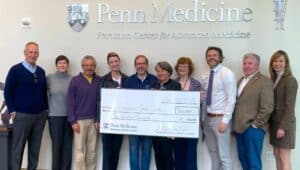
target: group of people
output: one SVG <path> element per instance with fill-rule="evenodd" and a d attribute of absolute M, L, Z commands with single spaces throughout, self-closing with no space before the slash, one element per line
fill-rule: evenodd
<path fill-rule="evenodd" d="M 74 169 L 83 170 L 96 170 L 96 149 L 100 118 L 100 101 L 105 99 L 100 98 L 100 88 L 117 88 L 198 91 L 201 96 L 202 111 L 201 115 L 202 127 L 208 149 L 212 162 L 212 170 L 233 170 L 233 165 L 231 155 L 231 133 L 235 134 L 239 159 L 244 170 L 258 170 L 262 169 L 261 157 L 265 133 L 270 132 L 270 142 L 273 146 L 277 170 L 291 170 L 291 164 L 290 152 L 295 146 L 295 134 L 296 128 L 295 105 L 297 90 L 297 82 L 292 74 L 288 56 L 285 51 L 279 50 L 272 55 L 269 66 L 270 79 L 259 71 L 260 63 L 260 58 L 257 54 L 249 53 L 244 55 L 242 66 L 244 75 L 237 81 L 234 73 L 222 64 L 224 58 L 222 49 L 218 47 L 208 47 L 205 54 L 205 58 L 210 70 L 203 75 L 200 82 L 193 77 L 194 65 L 190 57 L 179 57 L 175 66 L 176 79 L 170 79 L 174 69 L 167 61 L 158 62 L 155 67 L 156 77 L 147 71 L 149 65 L 148 58 L 144 55 L 137 55 L 134 60 L 135 74 L 128 76 L 120 71 L 121 61 L 119 55 L 114 52 L 107 53 L 107 61 L 110 71 L 102 77 L 95 74 L 96 62 L 94 56 L 86 56 L 81 60 L 82 72 L 73 77 L 68 73 L 69 59 L 62 54 L 55 59 L 56 72 L 46 76 L 45 71 L 36 64 L 39 54 L 39 45 L 34 42 L 28 42 L 25 46 L 24 52 L 25 60 L 11 67 L 9 71 L 5 82 L 4 95 L 8 110 L 13 118 L 12 170 L 20 170 L 26 141 L 28 144 L 28 170 L 35 170 L 37 166 L 43 131 L 47 119 L 49 123 L 49 130 L 52 143 L 52 170 L 70 170 L 73 163 Z M 159 170 L 197 170 L 197 147 L 198 139 L 165 137 L 156 137 L 129 135 L 129 157 L 131 170 L 149 170 L 152 146 L 154 150 L 156 167 Z M 103 158 L 102 170 L 116 170 L 118 166 L 119 155 L 124 135 L 112 134 L 101 134 Z"/>

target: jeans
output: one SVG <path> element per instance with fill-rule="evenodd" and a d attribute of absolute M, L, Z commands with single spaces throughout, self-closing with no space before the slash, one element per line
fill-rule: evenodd
<path fill-rule="evenodd" d="M 48 118 L 49 126 L 49 130 L 50 136 L 52 143 L 52 170 L 71 170 L 72 152 L 72 148 L 73 132 L 71 126 L 71 125 L 68 121 L 66 116 L 49 116 Z"/>
<path fill-rule="evenodd" d="M 250 127 L 243 132 L 244 133 L 238 134 L 236 136 L 238 153 L 239 159 L 241 163 L 243 170 L 261 170 L 262 168 L 262 164 L 261 157 L 263 146 L 263 142 L 265 134 L 264 130 L 263 130 L 259 128 L 255 128 L 250 126 Z"/>
<path fill-rule="evenodd" d="M 37 168 L 38 162 L 41 143 L 44 128 L 48 113 L 46 111 L 36 114 L 28 114 L 17 112 L 14 120 L 13 127 L 13 131 L 12 154 L 12 170 L 20 170 L 23 156 L 23 154 L 26 142 L 28 142 L 28 165 L 27 169 L 30 170 L 34 170 Z"/>
<path fill-rule="evenodd" d="M 116 170 L 118 166 L 119 155 L 120 151 L 122 145 L 123 135 L 107 134 L 102 134 L 103 153 L 103 163 L 102 170 Z"/>
<path fill-rule="evenodd" d="M 150 163 L 151 157 L 152 137 L 144 136 L 140 136 L 130 135 L 129 138 L 129 143 L 130 169 L 133 170 L 149 170 Z M 141 149 L 141 157 L 140 154 L 140 147 Z"/>

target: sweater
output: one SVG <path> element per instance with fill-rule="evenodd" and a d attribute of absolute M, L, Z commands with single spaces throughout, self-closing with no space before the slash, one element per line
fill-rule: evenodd
<path fill-rule="evenodd" d="M 72 78 L 70 74 L 66 73 L 55 72 L 57 73 L 50 74 L 47 76 L 48 96 L 49 112 L 49 116 L 67 116 L 66 107 L 66 97 L 69 85 L 71 78 Z"/>
<path fill-rule="evenodd" d="M 32 73 L 24 67 L 22 62 L 11 67 L 6 78 L 4 93 L 5 101 L 6 101 L 9 113 L 16 112 L 21 112 L 27 114 L 35 114 L 40 113 L 48 109 L 47 94 L 47 86 L 45 72 L 41 67 L 37 66 L 36 71 Z"/>
<path fill-rule="evenodd" d="M 154 75 L 150 74 L 147 74 L 146 78 L 143 81 L 138 78 L 137 74 L 135 74 L 127 78 L 125 82 L 125 86 L 123 87 L 130 89 L 149 89 L 156 83 L 157 79 Z"/>
<path fill-rule="evenodd" d="M 67 95 L 67 104 L 68 120 L 73 124 L 77 122 L 77 120 L 92 119 L 96 121 L 97 105 L 97 99 L 99 98 L 100 92 L 100 77 L 94 73 L 91 85 L 81 72 L 80 74 L 72 78 L 71 82 L 70 83 Z"/>

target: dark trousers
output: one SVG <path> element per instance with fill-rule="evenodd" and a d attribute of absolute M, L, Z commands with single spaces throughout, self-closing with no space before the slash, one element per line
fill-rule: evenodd
<path fill-rule="evenodd" d="M 155 155 L 155 159 L 157 170 L 174 170 L 174 166 L 173 151 L 173 140 L 169 138 L 165 137 L 154 137 L 153 140 L 153 146 Z"/>
<path fill-rule="evenodd" d="M 102 170 L 116 170 L 118 166 L 119 155 L 120 151 L 122 145 L 123 135 L 109 134 L 102 134 L 103 153 L 103 163 Z"/>
<path fill-rule="evenodd" d="M 23 156 L 23 154 L 26 142 L 28 142 L 28 165 L 27 169 L 30 170 L 34 170 L 37 168 L 38 162 L 41 143 L 44 128 L 46 120 L 47 120 L 47 112 L 46 111 L 36 114 L 30 114 L 20 113 L 18 112 L 14 120 L 13 127 L 12 161 L 12 170 L 20 170 Z"/>
<path fill-rule="evenodd" d="M 48 118 L 49 126 L 49 130 L 50 136 L 52 143 L 52 170 L 70 170 L 71 168 L 72 152 L 72 148 L 73 132 L 71 126 L 71 125 L 68 121 L 66 116 L 60 116 L 62 117 L 56 116 L 49 116 Z"/>
<path fill-rule="evenodd" d="M 187 163 L 187 139 L 183 138 L 175 138 L 173 141 L 174 152 L 175 164 L 175 170 L 188 170 L 186 169 Z"/>
<path fill-rule="evenodd" d="M 184 169 L 189 170 L 197 170 L 197 149 L 198 139 L 186 139 L 186 168 Z"/>

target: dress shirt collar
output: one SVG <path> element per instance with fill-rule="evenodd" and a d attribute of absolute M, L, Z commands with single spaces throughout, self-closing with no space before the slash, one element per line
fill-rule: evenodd
<path fill-rule="evenodd" d="M 219 64 L 210 70 L 214 71 L 214 73 L 218 72 L 222 67 L 222 64 Z"/>
<path fill-rule="evenodd" d="M 37 66 L 35 65 L 30 64 L 28 61 L 24 60 L 22 63 L 22 64 L 26 69 L 32 73 L 35 73 Z"/>
<path fill-rule="evenodd" d="M 246 75 L 242 76 L 244 77 L 242 78 L 248 80 L 246 79 L 250 80 L 253 76 L 254 78 L 254 74 L 255 76 L 259 71 L 258 69 L 257 71 L 246 77 Z"/>

